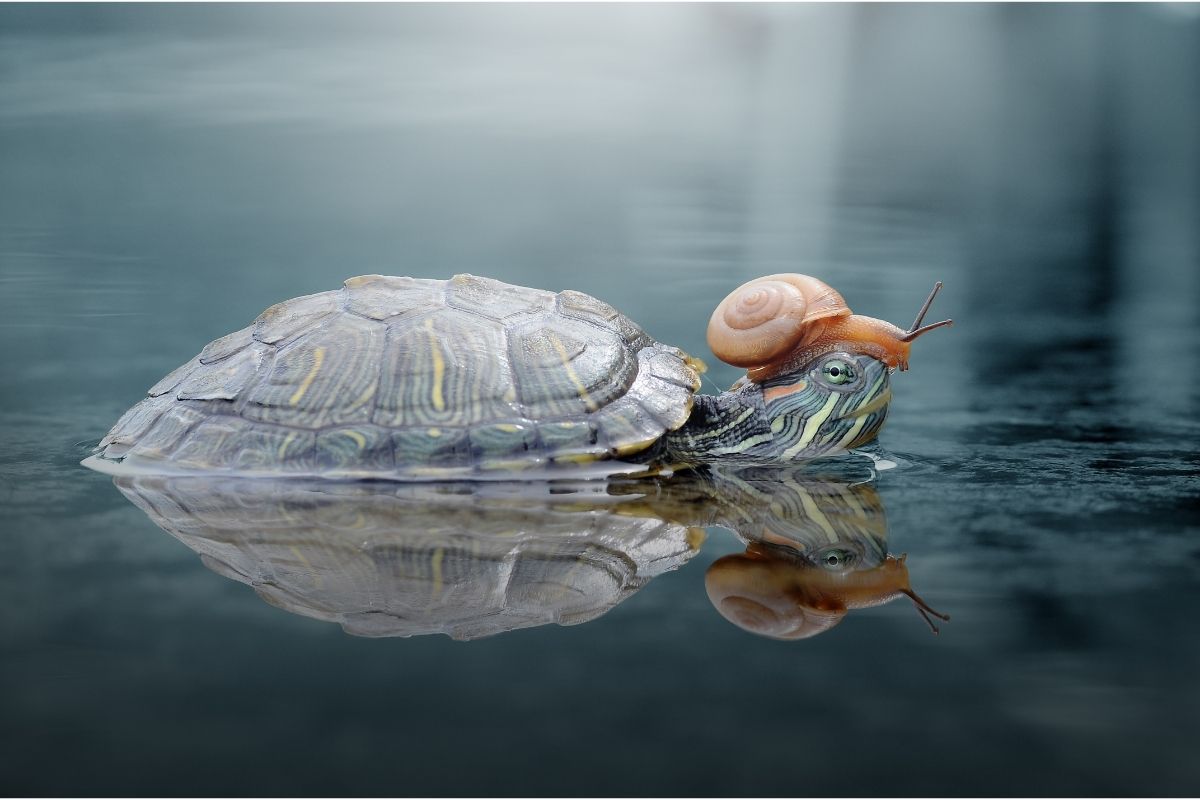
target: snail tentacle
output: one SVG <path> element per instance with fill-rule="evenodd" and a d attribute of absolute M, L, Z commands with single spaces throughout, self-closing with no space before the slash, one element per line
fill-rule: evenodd
<path fill-rule="evenodd" d="M 908 330 L 909 334 L 919 328 L 934 299 L 941 289 L 944 284 L 940 281 L 936 281 L 933 288 L 921 308 L 915 320 Z"/>
<path fill-rule="evenodd" d="M 898 340 L 904 342 L 911 342 L 916 338 L 932 330 L 939 328 L 953 325 L 953 319 L 948 319 L 933 323 L 907 332 Z"/>
<path fill-rule="evenodd" d="M 948 319 L 922 327 L 920 326 L 933 301 L 943 286 L 942 281 L 937 281 L 921 308 L 913 323 L 899 340 L 905 342 L 910 342 L 921 335 L 937 328 L 953 324 L 953 319 Z"/>

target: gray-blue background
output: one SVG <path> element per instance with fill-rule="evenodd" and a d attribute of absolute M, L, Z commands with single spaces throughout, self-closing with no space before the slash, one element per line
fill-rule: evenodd
<path fill-rule="evenodd" d="M 33 6 L 0 5 L 0 788 L 8 793 L 303 794 L 1196 794 L 1200 789 L 1196 611 L 1200 604 L 1200 423 L 1200 17 L 1195 6 Z M 575 288 L 605 298 L 663 340 L 706 355 L 702 329 L 715 302 L 742 279 L 782 270 L 816 273 L 841 290 L 855 310 L 906 325 L 935 278 L 947 283 L 934 312 L 957 321 L 917 344 L 881 442 L 905 464 L 880 478 L 894 552 L 907 551 L 915 586 L 955 619 L 934 639 L 903 602 L 854 614 L 830 633 L 795 644 L 756 639 L 720 619 L 703 593 L 703 565 L 739 546 L 715 533 L 699 557 L 586 626 L 538 628 L 462 645 L 439 637 L 367 641 L 263 605 L 248 588 L 215 575 L 77 460 L 145 389 L 211 339 L 242 326 L 268 305 L 369 271 L 442 278 L 463 270 L 541 288 Z M 714 383 L 727 386 L 737 371 L 714 364 Z"/>

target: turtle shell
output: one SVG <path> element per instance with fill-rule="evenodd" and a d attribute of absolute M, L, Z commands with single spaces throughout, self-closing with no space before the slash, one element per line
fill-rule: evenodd
<path fill-rule="evenodd" d="M 463 274 L 445 281 L 371 275 L 349 279 L 342 289 L 293 299 L 268 308 L 250 326 L 216 340 L 149 390 L 149 396 L 126 413 L 102 441 L 90 465 L 105 470 L 119 459 L 124 467 L 153 471 L 227 471 L 242 474 L 446 479 L 620 459 L 638 453 L 687 420 L 700 379 L 691 360 L 679 349 L 659 343 L 609 305 L 578 291 L 548 292 Z"/>

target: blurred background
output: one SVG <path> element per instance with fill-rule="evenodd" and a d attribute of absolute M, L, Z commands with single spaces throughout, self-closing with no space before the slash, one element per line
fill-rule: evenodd
<path fill-rule="evenodd" d="M 5 779 L 16 793 L 152 792 L 928 794 L 949 793 L 1196 793 L 1200 776 L 1190 750 L 1200 734 L 1194 620 L 1200 597 L 1200 314 L 1200 5 L 1056 5 L 37 5 L 0 5 L 0 744 L 19 764 Z M 710 359 L 702 334 L 713 305 L 742 280 L 779 270 L 815 273 L 840 290 L 854 310 L 907 326 L 935 279 L 947 284 L 931 315 L 957 320 L 916 345 L 881 443 L 901 466 L 880 479 L 895 550 L 908 550 L 915 583 L 956 620 L 935 641 L 906 608 L 881 608 L 810 642 L 784 645 L 743 635 L 706 606 L 700 566 L 665 576 L 602 619 L 576 629 L 535 629 L 469 645 L 430 640 L 362 641 L 266 607 L 244 588 L 210 573 L 77 460 L 145 389 L 212 339 L 243 326 L 268 305 L 370 272 L 442 278 L 463 271 L 549 289 L 575 288 L 606 299 L 660 339 Z M 738 371 L 714 362 L 709 388 L 731 384 Z M 697 561 L 737 549 L 716 542 Z"/>
<path fill-rule="evenodd" d="M 1104 368 L 1140 396 L 1139 363 L 1171 361 L 1174 411 L 1198 394 L 1197 356 L 1146 330 L 1195 331 L 1198 296 L 1200 8 L 1195 5 L 1088 6 L 658 5 L 278 7 L 247 6 L 6 6 L 0 15 L 0 110 L 5 266 L 64 290 L 123 271 L 131 291 L 72 292 L 55 304 L 57 335 L 12 324 L 43 309 L 10 280 L 3 311 L 13 342 L 5 358 L 69 346 L 81 314 L 141 313 L 156 338 L 187 331 L 181 349 L 145 372 L 147 380 L 191 351 L 194 329 L 217 335 L 283 297 L 330 288 L 351 275 L 374 271 L 441 277 L 464 270 L 549 288 L 573 287 L 603 296 L 637 285 L 621 309 L 663 337 L 701 353 L 703 321 L 724 291 L 745 277 L 783 270 L 815 272 L 849 293 L 855 310 L 904 321 L 936 277 L 969 321 L 981 308 L 1008 322 L 1005 339 L 1070 345 L 1089 333 L 1071 329 L 1078 311 L 1106 321 Z M 14 264 L 44 237 L 66 237 L 88 263 Z M 989 373 L 1009 365 L 987 362 L 954 366 Z M 134 339 L 108 342 L 123 358 Z"/>

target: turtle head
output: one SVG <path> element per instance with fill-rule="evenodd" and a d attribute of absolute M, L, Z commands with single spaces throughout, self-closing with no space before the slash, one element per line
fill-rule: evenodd
<path fill-rule="evenodd" d="M 773 377 L 760 384 L 764 408 L 772 433 L 771 441 L 764 444 L 770 448 L 772 457 L 788 460 L 844 450 L 860 446 L 874 439 L 884 424 L 892 394 L 890 383 L 891 369 L 883 362 L 870 356 L 835 350 L 814 358 L 794 371 Z"/>
<path fill-rule="evenodd" d="M 683 463 L 720 460 L 770 464 L 811 459 L 866 445 L 877 436 L 886 418 L 891 397 L 890 378 L 892 370 L 883 362 L 869 356 L 838 350 L 820 355 L 791 371 L 771 377 L 759 384 L 745 377 L 719 397 L 700 397 L 686 426 L 668 435 L 668 448 L 674 459 Z"/>

